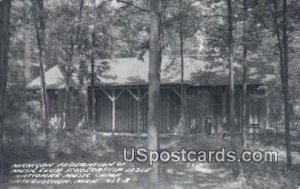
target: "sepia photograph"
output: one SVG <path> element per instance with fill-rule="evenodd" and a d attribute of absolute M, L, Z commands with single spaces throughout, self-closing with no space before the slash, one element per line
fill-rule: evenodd
<path fill-rule="evenodd" d="M 224 189 L 300 189 L 300 0 L 0 0 L 0 189 Z"/>

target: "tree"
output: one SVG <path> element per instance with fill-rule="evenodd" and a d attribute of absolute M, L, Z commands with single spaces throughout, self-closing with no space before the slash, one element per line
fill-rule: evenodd
<path fill-rule="evenodd" d="M 241 115 L 242 121 L 241 120 L 242 126 L 241 125 L 242 134 L 242 144 L 244 148 L 246 148 L 247 142 L 247 125 L 247 105 L 246 107 L 247 101 L 247 58 L 248 50 L 246 36 L 247 29 L 246 25 L 247 15 L 247 0 L 243 0 L 243 56 L 242 60 L 243 72 L 243 83 L 242 102 L 242 117 Z"/>
<path fill-rule="evenodd" d="M 70 24 L 68 33 L 70 34 L 67 38 L 68 41 L 69 39 L 69 44 L 68 42 L 69 47 L 67 51 L 68 57 L 66 69 L 66 85 L 65 90 L 64 109 L 64 123 L 67 128 L 71 127 L 69 120 L 70 118 L 70 88 L 72 76 L 72 65 L 74 58 L 75 49 L 78 45 L 78 42 L 79 34 L 78 30 L 80 30 L 80 23 L 75 22 L 75 23 L 71 21 Z M 79 21 L 82 15 L 82 11 L 84 4 L 83 0 L 79 2 L 79 6 L 78 17 L 75 11 L 74 16 L 78 18 L 79 19 L 74 19 Z M 66 15 L 69 16 L 71 15 Z M 77 27 L 75 26 L 78 25 Z"/>
<path fill-rule="evenodd" d="M 235 151 L 236 150 L 237 150 L 235 139 L 235 131 L 236 127 L 235 120 L 235 104 L 234 83 L 234 77 L 233 56 L 233 21 L 232 4 L 231 0 L 227 0 L 228 16 L 228 37 L 227 41 L 228 49 L 228 54 L 227 58 L 229 67 L 229 104 L 230 102 L 229 109 L 229 126 L 231 138 L 231 145 Z M 240 174 L 240 171 L 237 163 L 233 163 L 233 176 L 236 177 Z"/>
<path fill-rule="evenodd" d="M 159 117 L 160 89 L 160 74 L 162 55 L 162 40 L 161 42 L 162 34 L 162 25 L 161 20 L 162 14 L 161 10 L 162 2 L 159 0 L 151 0 L 149 3 L 149 9 L 138 5 L 132 1 L 118 0 L 120 2 L 126 5 L 147 13 L 149 17 L 149 24 L 150 28 L 149 41 L 145 42 L 147 43 L 146 47 L 149 47 L 149 65 L 148 78 L 149 82 L 148 91 L 148 147 L 149 150 L 159 151 L 159 133 L 158 131 L 160 115 Z M 154 163 L 152 167 L 148 188 L 159 188 L 158 165 L 157 163 Z"/>
<path fill-rule="evenodd" d="M 96 83 L 100 81 L 98 76 L 101 76 L 109 68 L 104 62 L 100 61 L 100 65 L 98 60 L 104 59 L 110 57 L 109 51 L 110 47 L 109 38 L 110 40 L 111 25 L 113 22 L 111 17 L 103 16 L 110 14 L 109 1 L 105 0 L 101 1 L 96 1 L 94 0 L 89 2 L 88 6 L 86 7 L 88 11 L 82 19 L 84 20 L 83 29 L 86 31 L 81 33 L 83 37 L 81 44 L 82 51 L 84 55 L 89 61 L 90 72 L 89 76 L 90 90 L 90 106 L 91 108 L 89 120 L 89 124 L 91 129 L 95 129 L 96 121 L 96 114 L 95 116 L 96 108 L 96 93 L 95 91 Z M 105 25 L 107 27 L 102 27 Z"/>
<path fill-rule="evenodd" d="M 4 129 L 5 107 L 5 97 L 6 93 L 7 75 L 8 58 L 9 46 L 9 34 L 10 22 L 10 18 L 11 0 L 1 0 L 0 3 L 0 169 L 2 170 L 3 166 L 4 156 Z"/>
<path fill-rule="evenodd" d="M 276 35 L 277 41 L 277 46 L 279 51 L 280 65 L 280 70 L 281 86 L 283 95 L 284 113 L 285 136 L 285 137 L 286 146 L 287 168 L 291 168 L 292 162 L 291 150 L 290 133 L 290 121 L 291 107 L 289 89 L 289 67 L 288 50 L 289 52 L 288 45 L 288 21 L 287 14 L 288 12 L 287 1 L 285 0 L 282 1 L 282 20 L 283 18 L 282 26 L 282 30 L 280 30 L 280 20 L 279 22 L 280 17 L 278 13 L 279 13 L 278 2 L 279 1 L 275 0 L 271 2 L 273 7 L 273 12 L 271 7 L 272 14 L 274 30 Z"/>
<path fill-rule="evenodd" d="M 160 4 L 158 0 L 150 0 L 150 10 L 149 14 L 150 24 L 150 30 L 149 53 L 149 71 L 148 75 L 149 83 L 148 91 L 149 97 L 148 106 L 149 104 L 148 115 L 148 132 L 149 150 L 159 150 L 159 137 L 158 133 L 159 119 L 160 117 L 158 111 L 159 107 L 160 95 L 160 76 L 161 62 L 162 54 L 160 45 L 161 25 L 160 21 L 161 21 L 159 9 Z M 152 185 L 151 188 L 159 188 L 158 179 L 158 166 L 156 162 L 153 166 L 153 170 L 150 183 Z"/>
<path fill-rule="evenodd" d="M 87 92 L 87 88 L 85 86 L 84 88 L 84 83 L 85 79 L 84 79 L 87 74 L 86 73 L 86 67 L 85 62 L 83 57 L 83 53 L 81 52 L 82 48 L 82 38 L 80 37 L 82 34 L 82 23 L 81 23 L 83 19 L 83 10 L 85 2 L 85 0 L 80 0 L 79 19 L 79 23 L 77 28 L 77 32 L 76 36 L 77 36 L 76 42 L 78 43 L 78 53 L 80 58 L 79 59 L 79 64 L 78 77 L 79 83 L 78 89 L 79 93 L 78 98 L 78 109 L 80 112 L 80 118 L 84 121 L 85 127 L 87 127 L 89 122 L 88 119 L 88 106 L 87 102 L 88 102 Z"/>
<path fill-rule="evenodd" d="M 287 164 L 287 168 L 291 169 L 292 161 L 291 151 L 290 132 L 290 109 L 291 105 L 290 104 L 289 83 L 289 66 L 288 51 L 289 53 L 288 44 L 288 20 L 287 15 L 288 11 L 287 4 L 287 0 L 283 0 L 283 24 L 282 28 L 283 52 L 283 64 L 281 69 L 283 70 L 282 73 L 282 86 L 284 98 L 284 102 L 285 122 L 285 136 L 286 148 Z"/>
<path fill-rule="evenodd" d="M 45 68 L 44 61 L 45 51 L 46 27 L 45 12 L 44 5 L 44 1 L 42 0 L 31 0 L 33 7 L 33 11 L 34 23 L 36 35 L 37 44 L 39 53 L 38 52 L 39 61 L 39 65 L 41 81 L 42 108 L 43 122 L 42 120 L 45 131 L 46 137 L 46 147 L 49 148 L 49 125 L 48 120 L 49 122 L 48 106 L 47 93 L 45 79 Z"/>
<path fill-rule="evenodd" d="M 32 52 L 31 45 L 31 35 L 30 35 L 32 31 L 30 22 L 29 18 L 30 14 L 30 10 L 28 6 L 28 2 L 24 1 L 23 0 L 24 12 L 22 15 L 24 18 L 22 19 L 25 19 L 24 23 L 26 26 L 25 25 L 24 38 L 24 65 L 24 77 L 27 84 L 31 81 L 31 66 L 30 68 L 31 62 L 31 50 Z"/>
<path fill-rule="evenodd" d="M 185 43 L 191 44 L 191 41 L 186 42 L 189 38 L 193 38 L 199 29 L 199 24 L 200 26 L 201 21 L 199 17 L 197 17 L 196 12 L 199 11 L 195 5 L 191 2 L 181 0 L 178 2 L 175 1 L 173 6 L 177 7 L 178 10 L 172 10 L 172 8 L 169 8 L 168 12 L 174 12 L 171 18 L 166 18 L 169 19 L 165 21 L 164 26 L 168 31 L 165 35 L 178 37 L 178 40 L 174 40 L 165 42 L 164 43 L 171 48 L 176 58 L 179 53 L 180 61 L 180 87 L 181 109 L 181 115 L 176 129 L 175 130 L 175 134 L 183 135 L 187 130 L 186 125 L 187 117 L 186 113 L 187 107 L 187 96 L 184 81 L 184 55 L 188 53 L 186 53 L 186 47 Z M 173 7 L 170 4 L 169 7 Z M 175 32 L 175 34 L 171 34 Z"/>
<path fill-rule="evenodd" d="M 235 108 L 234 103 L 235 105 L 234 90 L 234 78 L 233 59 L 233 27 L 232 8 L 232 4 L 231 0 L 227 0 L 228 16 L 228 43 L 227 41 L 228 49 L 228 55 L 227 59 L 229 67 L 229 99 L 230 103 L 229 116 L 229 122 L 232 135 L 233 134 L 235 127 Z"/>
<path fill-rule="evenodd" d="M 61 18 L 53 24 L 53 28 L 51 30 L 51 38 L 56 39 L 57 45 L 61 52 L 59 57 L 63 60 L 63 65 L 65 76 L 66 84 L 64 93 L 63 112 L 63 128 L 70 128 L 71 126 L 70 110 L 71 102 L 71 93 L 72 95 L 71 87 L 72 83 L 73 85 L 72 79 L 73 73 L 75 69 L 75 65 L 74 64 L 78 62 L 77 59 L 80 54 L 80 50 L 81 46 L 80 43 L 82 40 L 80 34 L 82 34 L 81 29 L 81 25 L 82 16 L 84 5 L 84 0 L 78 2 L 74 2 L 70 1 L 61 3 L 60 7 L 56 11 L 54 14 Z"/>

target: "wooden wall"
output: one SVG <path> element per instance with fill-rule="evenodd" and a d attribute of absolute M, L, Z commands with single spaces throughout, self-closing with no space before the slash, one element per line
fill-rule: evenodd
<path fill-rule="evenodd" d="M 115 127 L 114 132 L 123 132 L 128 133 L 147 132 L 147 120 L 148 98 L 146 85 L 142 87 L 134 86 L 133 87 L 105 88 L 96 88 L 96 126 L 95 130 L 103 132 L 113 132 L 113 107 L 112 96 L 118 97 L 115 101 Z M 210 126 L 213 132 L 217 132 L 221 129 L 228 129 L 227 118 L 229 110 L 229 105 L 228 88 L 224 86 L 194 87 L 186 87 L 187 99 L 187 129 L 194 133 L 207 132 L 207 127 Z M 159 133 L 173 133 L 179 121 L 181 112 L 180 85 L 173 86 L 162 86 L 161 90 L 160 109 L 159 107 L 160 118 Z M 260 123 L 264 120 L 265 112 L 265 104 L 264 99 L 255 99 L 249 98 L 247 115 L 250 124 Z M 57 91 L 49 91 L 50 115 L 57 115 L 62 114 L 63 108 L 63 101 L 64 97 L 63 90 Z M 240 127 L 241 105 L 241 87 L 236 87 L 235 94 L 236 121 L 237 131 Z M 75 125 L 80 119 L 80 108 L 75 109 L 78 104 L 75 92 L 72 98 L 72 105 L 70 112 L 72 119 L 72 125 Z M 252 88 L 252 94 L 255 93 L 256 86 Z M 92 110 L 89 104 L 89 112 Z M 138 102 L 137 97 L 141 97 Z"/>
<path fill-rule="evenodd" d="M 49 114 L 50 118 L 55 116 L 59 118 L 62 118 L 64 112 L 65 94 L 65 89 L 58 89 L 60 90 L 52 89 L 47 89 L 48 100 L 48 104 Z M 78 93 L 75 89 L 70 89 L 70 105 L 67 114 L 68 114 L 67 119 L 67 124 L 66 129 L 74 129 L 80 120 L 80 109 L 78 109 Z"/>
<path fill-rule="evenodd" d="M 116 111 L 115 132 L 121 132 L 136 133 L 140 129 L 141 132 L 147 132 L 147 118 L 148 100 L 148 96 L 145 96 L 139 103 L 126 89 L 116 101 Z M 162 133 L 171 132 L 174 128 L 179 120 L 180 114 L 180 98 L 173 92 L 169 89 L 161 89 L 161 100 L 159 112 L 160 112 L 160 122 L 159 131 Z M 112 102 L 106 94 L 101 90 L 97 90 L 96 105 L 96 110 L 97 130 L 105 132 L 112 132 Z M 137 89 L 131 88 L 131 92 L 137 95 Z M 147 89 L 139 89 L 141 94 L 145 94 Z M 118 94 L 123 90 L 118 88 L 114 93 Z M 111 91 L 107 90 L 108 93 L 111 94 Z"/>
<path fill-rule="evenodd" d="M 204 132 L 207 124 L 211 124 L 215 130 L 219 130 L 219 127 L 223 125 L 223 121 L 227 114 L 228 110 L 228 105 L 223 103 L 223 94 L 228 102 L 228 96 L 225 87 L 219 86 L 221 87 L 191 87 L 187 88 L 187 128 L 193 132 Z M 135 133 L 139 131 L 139 126 L 141 132 L 147 132 L 147 112 L 148 100 L 147 96 L 141 100 L 140 105 L 134 97 L 126 89 L 115 102 L 116 109 L 115 116 L 116 121 L 115 132 L 122 132 Z M 175 89 L 179 94 L 179 86 L 174 87 L 170 86 L 161 88 L 160 110 L 160 122 L 159 129 L 160 133 L 172 133 L 177 125 L 180 118 L 181 110 L 181 101 L 179 95 L 174 92 Z M 105 92 L 99 89 L 95 92 L 97 93 L 96 101 L 97 111 L 96 109 L 97 130 L 104 132 L 112 132 L 112 102 L 107 95 L 111 95 L 112 93 L 110 89 L 105 89 Z M 128 88 L 132 93 L 137 94 L 137 88 Z M 146 88 L 139 89 L 143 95 L 146 93 Z M 118 94 L 124 89 L 121 88 L 114 91 Z M 237 110 L 240 108 L 238 100 L 237 102 Z M 239 115 L 238 111 L 237 111 L 237 118 Z M 238 97 L 241 94 L 237 94 Z"/>

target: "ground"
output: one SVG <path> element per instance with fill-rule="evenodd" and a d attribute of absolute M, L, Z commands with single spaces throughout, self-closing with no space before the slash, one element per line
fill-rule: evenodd
<path fill-rule="evenodd" d="M 176 189 L 221 188 L 227 188 L 232 189 L 237 188 L 275 188 L 300 188 L 300 164 L 299 141 L 299 133 L 295 132 L 292 138 L 293 150 L 293 166 L 291 170 L 287 170 L 285 166 L 285 152 L 283 135 L 273 136 L 259 136 L 254 140 L 249 141 L 249 149 L 254 150 L 263 150 L 265 149 L 278 151 L 279 157 L 279 162 L 267 163 L 241 163 L 242 173 L 238 178 L 233 179 L 232 174 L 232 163 L 159 163 L 159 178 L 163 189 Z M 55 147 L 62 148 L 61 152 L 55 154 L 53 162 L 67 162 L 71 161 L 86 162 L 101 162 L 122 161 L 123 157 L 123 147 L 147 147 L 147 139 L 144 137 L 130 136 L 106 136 L 97 134 L 93 135 L 85 134 L 85 137 L 76 137 L 71 140 L 78 141 L 76 142 Z M 191 135 L 186 137 L 168 136 L 162 137 L 160 141 L 161 145 L 161 149 L 168 150 L 176 149 L 179 150 L 183 148 L 190 150 L 217 150 L 223 147 L 230 149 L 229 137 L 224 138 L 220 135 Z M 8 184 L 8 174 L 4 174 L 0 188 L 15 189 L 45 189 L 75 189 L 114 188 L 121 189 L 126 188 L 130 189 L 137 188 L 145 188 L 147 182 L 149 177 L 149 173 L 131 174 L 132 179 L 129 183 L 123 184 L 109 184 L 105 183 L 78 185 L 55 185 L 51 186 L 31 185 L 16 185 Z M 33 152 L 28 152 L 27 159 L 30 160 L 42 161 L 42 153 L 37 153 L 37 150 L 43 150 L 36 147 Z M 127 164 L 131 167 L 148 168 L 149 166 L 144 163 L 139 163 L 136 162 Z M 18 154 L 20 157 L 13 161 L 17 162 L 26 162 L 24 155 Z M 70 141 L 65 135 L 66 140 Z M 90 141 L 94 141 L 93 145 Z M 61 147 L 65 145 L 69 147 Z"/>

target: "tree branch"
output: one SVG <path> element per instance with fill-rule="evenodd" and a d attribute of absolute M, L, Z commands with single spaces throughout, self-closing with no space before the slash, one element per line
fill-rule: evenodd
<path fill-rule="evenodd" d="M 136 5 L 130 0 L 131 1 L 123 0 L 117 0 L 117 2 L 122 3 L 126 5 L 131 6 L 141 11 L 146 12 L 150 12 L 150 10 L 146 9 Z"/>

